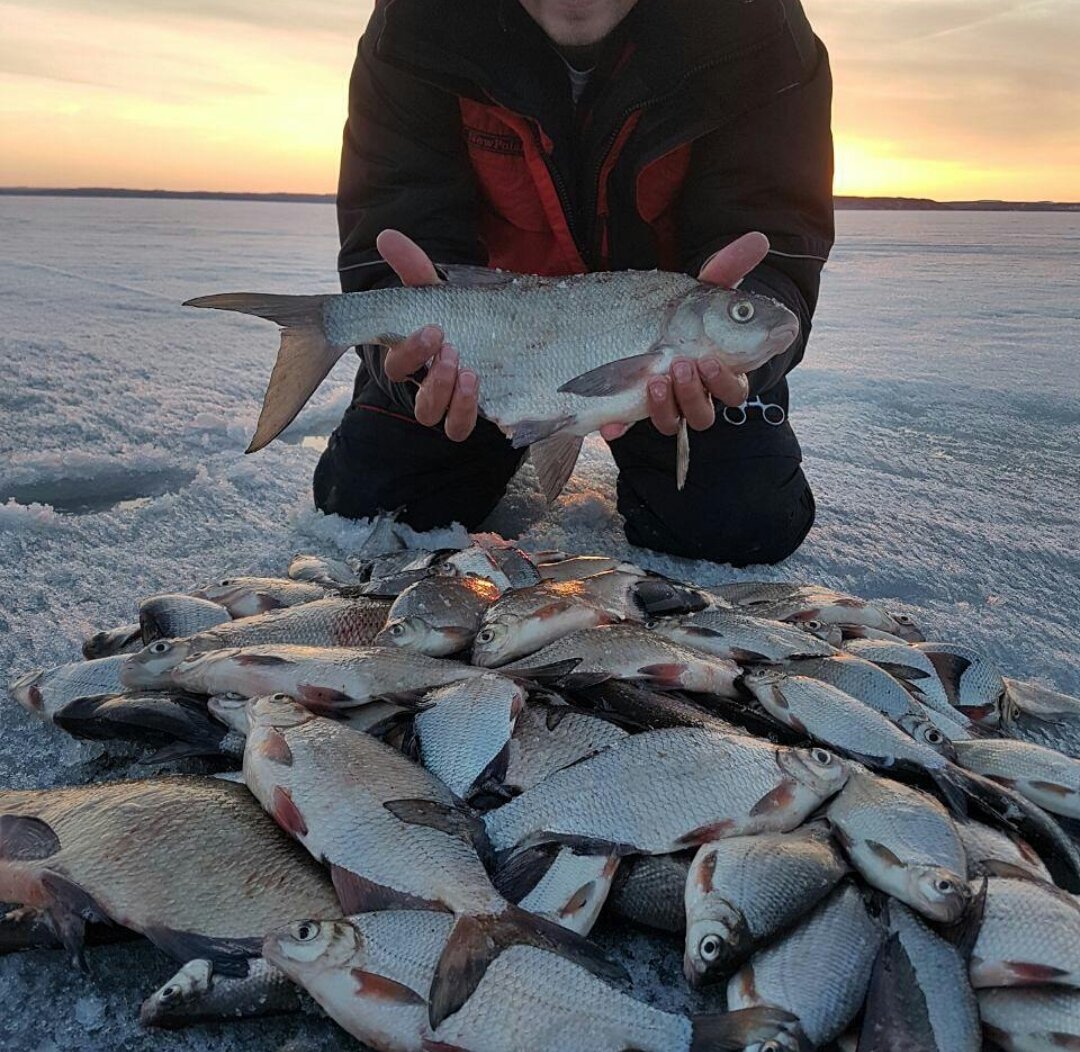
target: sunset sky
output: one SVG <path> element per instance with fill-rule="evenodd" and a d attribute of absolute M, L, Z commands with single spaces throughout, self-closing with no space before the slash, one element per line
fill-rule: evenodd
<path fill-rule="evenodd" d="M 143 188 L 326 192 L 334 190 L 348 74 L 358 36 L 371 10 L 368 0 L 0 0 L 0 186 L 119 186 Z M 831 50 L 836 87 L 837 192 L 937 197 L 1080 200 L 1080 0 L 803 0 L 814 26 Z"/>

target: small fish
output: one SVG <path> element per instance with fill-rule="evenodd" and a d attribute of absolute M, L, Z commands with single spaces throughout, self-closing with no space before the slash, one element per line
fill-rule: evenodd
<path fill-rule="evenodd" d="M 615 624 L 576 632 L 547 646 L 528 657 L 502 667 L 503 672 L 523 674 L 577 660 L 571 674 L 574 679 L 588 678 L 594 681 L 609 678 L 639 681 L 664 687 L 736 697 L 735 681 L 741 671 L 734 663 L 704 655 L 658 637 L 640 626 Z"/>
<path fill-rule="evenodd" d="M 207 599 L 181 594 L 164 594 L 145 599 L 139 606 L 139 619 L 144 645 L 159 639 L 187 637 L 232 621 L 232 615 L 222 605 Z"/>
<path fill-rule="evenodd" d="M 84 641 L 81 648 L 83 657 L 89 660 L 117 655 L 140 649 L 144 645 L 142 637 L 142 629 L 140 624 L 134 623 L 95 633 Z"/>
<path fill-rule="evenodd" d="M 813 620 L 842 626 L 859 625 L 889 633 L 892 637 L 914 642 L 925 639 L 914 619 L 908 615 L 889 612 L 876 603 L 820 586 L 777 582 L 737 582 L 710 588 L 712 594 L 757 616 L 776 620 L 796 622 Z"/>
<path fill-rule="evenodd" d="M 1013 876 L 1053 883 L 1052 877 L 1041 859 L 1032 847 L 1015 834 L 1008 833 L 972 819 L 954 822 L 963 844 L 968 864 L 968 877 L 972 879 L 986 875 Z"/>
<path fill-rule="evenodd" d="M 871 976 L 858 1047 L 861 1052 L 905 1052 L 910 1049 L 931 1052 L 981 1052 L 983 1047 L 978 1002 L 968 978 L 968 963 L 961 949 L 942 938 L 899 902 L 888 903 L 889 935 L 878 954 Z"/>
<path fill-rule="evenodd" d="M 235 732 L 226 739 L 229 755 L 237 755 L 242 759 L 246 737 L 249 731 L 248 706 L 249 699 L 241 695 L 226 694 L 211 696 L 206 702 L 209 714 Z M 334 714 L 335 720 L 341 725 L 359 733 L 373 732 L 409 710 L 388 702 L 374 701 L 356 708 L 343 710 Z M 234 742 L 239 741 L 239 749 L 237 753 Z"/>
<path fill-rule="evenodd" d="M 328 588 L 318 584 L 282 578 L 268 578 L 239 576 L 222 579 L 192 592 L 192 596 L 216 603 L 223 607 L 235 618 L 254 616 L 284 607 L 297 605 L 326 597 Z"/>
<path fill-rule="evenodd" d="M 487 548 L 479 545 L 473 546 L 446 554 L 438 563 L 436 569 L 439 574 L 445 576 L 467 578 L 477 578 L 488 581 L 497 587 L 500 594 L 512 588 L 509 578 Z"/>
<path fill-rule="evenodd" d="M 193 651 L 189 642 L 159 640 L 135 655 L 124 658 L 123 681 L 132 688 L 168 685 L 207 695 L 236 693 L 250 698 L 284 692 L 313 711 L 330 712 L 354 707 L 376 700 L 416 700 L 425 690 L 484 674 L 481 669 L 394 648 L 329 648 L 283 645 L 266 645 L 216 650 L 204 653 Z"/>
<path fill-rule="evenodd" d="M 826 816 L 854 866 L 869 884 L 893 896 L 934 921 L 950 923 L 959 919 L 971 898 L 967 878 L 967 863 L 962 841 L 949 814 L 936 799 L 902 784 L 878 778 L 866 771 L 854 769 L 841 793 L 830 803 Z"/>
<path fill-rule="evenodd" d="M 493 545 L 488 546 L 489 553 L 498 566 L 506 576 L 512 589 L 520 589 L 530 587 L 540 582 L 542 578 L 536 566 L 526 552 L 511 545 Z"/>
<path fill-rule="evenodd" d="M 143 1002 L 140 1009 L 140 1023 L 145 1027 L 176 1029 L 203 1023 L 296 1013 L 302 1009 L 304 996 L 298 987 L 280 970 L 270 965 L 261 957 L 250 959 L 247 976 L 241 977 L 216 974 L 212 962 L 201 959 L 189 961 L 171 978 Z"/>
<path fill-rule="evenodd" d="M 492 885 L 476 850 L 483 827 L 433 775 L 374 738 L 340 727 L 337 722 L 314 715 L 290 699 L 275 695 L 249 704 L 250 729 L 244 756 L 244 782 L 270 815 L 315 857 L 329 864 L 335 888 L 346 913 L 369 909 L 405 908 L 453 912 L 457 918 L 432 980 L 429 1010 L 433 1028 L 467 1002 L 490 963 L 510 945 L 523 942 L 559 950 L 601 969 L 607 962 L 586 941 L 507 902 Z"/>
<path fill-rule="evenodd" d="M 569 555 L 561 553 L 550 553 L 552 558 L 538 556 L 536 565 L 542 580 L 559 581 L 581 580 L 601 572 L 627 568 L 633 571 L 642 572 L 639 568 L 610 557 L 581 555 Z"/>
<path fill-rule="evenodd" d="M 1034 684 L 1005 679 L 1006 697 L 1002 712 L 1002 732 L 1010 737 L 1051 748 L 1075 759 L 1080 759 L 1080 698 L 1072 697 Z"/>
<path fill-rule="evenodd" d="M 516 722 L 525 702 L 525 691 L 513 681 L 496 674 L 490 674 L 441 687 L 425 695 L 423 703 L 425 707 L 415 718 L 414 726 L 422 764 L 444 783 L 459 799 L 468 800 L 474 791 L 490 781 L 501 785 L 505 777 L 510 750 L 510 743 Z"/>
<path fill-rule="evenodd" d="M 437 576 L 419 581 L 402 592 L 394 601 L 388 612 L 385 625 L 375 638 L 376 644 L 412 650 L 435 657 L 447 656 L 468 649 L 479 630 L 484 612 L 499 598 L 500 589 L 486 578 Z"/>
<path fill-rule="evenodd" d="M 257 956 L 263 935 L 305 911 L 340 915 L 331 884 L 321 868 L 279 831 L 244 787 L 211 778 L 164 777 L 146 781 L 116 782 L 49 790 L 0 791 L 0 899 L 45 911 L 68 952 L 81 963 L 85 922 L 116 922 L 145 936 L 180 963 L 205 957 L 225 974 L 246 975 L 248 959 Z"/>
<path fill-rule="evenodd" d="M 289 424 L 343 353 L 359 343 L 395 345 L 420 326 L 436 321 L 461 353 L 463 364 L 481 376 L 479 407 L 520 448 L 529 446 L 547 499 L 554 500 L 571 474 L 585 436 L 608 422 L 633 422 L 648 416 L 646 389 L 649 378 L 667 372 L 676 357 L 717 358 L 742 372 L 751 371 L 788 347 L 799 333 L 799 322 L 789 309 L 769 297 L 699 282 L 685 275 L 657 271 L 597 273 L 550 278 L 454 268 L 456 280 L 439 285 L 328 296 L 287 297 L 245 293 L 200 297 L 185 305 L 234 311 L 275 321 L 282 326 L 281 344 L 250 452 L 264 447 Z M 523 348 L 508 364 L 506 346 Z"/>
<path fill-rule="evenodd" d="M 334 589 L 340 586 L 350 586 L 362 583 L 361 578 L 346 561 L 336 560 L 312 554 L 297 554 L 292 558 L 287 569 L 287 577 L 298 582 L 307 582 Z"/>
<path fill-rule="evenodd" d="M 672 855 L 639 856 L 623 860 L 616 875 L 607 903 L 608 909 L 616 916 L 643 926 L 675 934 L 683 932 L 686 926 L 684 899 L 687 876 L 694 853 L 684 852 Z"/>
<path fill-rule="evenodd" d="M 267 937 L 264 946 L 265 957 L 300 984 L 340 1026 L 363 1044 L 403 1052 L 467 1049 L 473 1052 L 618 1052 L 706 1052 L 713 1049 L 767 1049 L 764 1043 L 793 1023 L 789 1014 L 770 1009 L 689 1018 L 657 1009 L 609 985 L 565 957 L 531 946 L 510 946 L 489 966 L 472 997 L 436 1030 L 429 1028 L 427 994 L 454 920 L 445 914 L 394 910 L 359 914 L 342 921 L 300 921 Z"/>
<path fill-rule="evenodd" d="M 993 729 L 1000 724 L 1002 704 L 1005 694 L 1005 683 L 999 671 L 982 655 L 971 648 L 958 644 L 927 642 L 916 644 L 916 648 L 925 654 L 935 668 L 950 704 L 981 726 Z"/>
<path fill-rule="evenodd" d="M 1080 1047 L 1080 991 L 1057 987 L 1023 989 L 1005 988 L 980 990 L 978 996 L 979 1011 L 987 1038 L 1006 1052 L 1073 1052 Z"/>
<path fill-rule="evenodd" d="M 122 671 L 134 655 L 121 655 L 71 663 L 48 669 L 40 669 L 27 672 L 10 683 L 9 690 L 14 699 L 28 711 L 47 721 L 51 721 L 56 712 L 77 698 L 121 694 L 127 689 L 121 679 Z"/>
<path fill-rule="evenodd" d="M 795 657 L 835 655 L 835 648 L 799 627 L 782 622 L 766 620 L 735 610 L 720 608 L 711 608 L 700 612 L 651 622 L 648 627 L 666 639 L 718 657 L 741 662 L 780 661 Z"/>
<path fill-rule="evenodd" d="M 1040 745 L 1006 739 L 987 739 L 957 743 L 958 761 L 961 766 L 1007 785 L 1045 810 L 1073 818 L 1080 818 L 1080 761 Z"/>
<path fill-rule="evenodd" d="M 1080 987 L 1080 901 L 1051 886 L 1030 881 L 1005 878 L 989 878 L 983 921 L 971 956 L 970 973 L 972 984 L 977 988 L 1008 986 L 1057 986 Z"/>
<path fill-rule="evenodd" d="M 701 845 L 693 861 L 685 885 L 686 934 L 683 972 L 692 986 L 729 975 L 758 947 L 786 929 L 816 906 L 850 870 L 823 824 L 818 823 L 790 832 L 731 838 Z"/>
<path fill-rule="evenodd" d="M 799 1018 L 798 1036 L 815 1049 L 839 1036 L 855 1017 L 863 1003 L 873 963 L 884 937 L 883 924 L 868 913 L 861 891 L 845 882 L 820 904 L 791 931 L 757 953 L 730 979 L 727 988 L 729 1010 L 768 1005 L 785 1010 Z M 792 1042 L 775 1046 L 779 1049 L 800 1049 L 805 1046 Z"/>
<path fill-rule="evenodd" d="M 189 636 L 192 653 L 224 648 L 277 644 L 327 647 L 357 647 L 372 644 L 385 624 L 391 605 L 386 599 L 326 597 L 295 606 L 276 609 L 260 615 L 245 617 Z"/>
<path fill-rule="evenodd" d="M 791 830 L 844 785 L 848 768 L 825 749 L 785 749 L 750 738 L 732 736 L 697 728 L 678 728 L 633 734 L 599 753 L 552 774 L 531 789 L 484 817 L 491 844 L 498 851 L 547 843 L 566 843 L 574 846 L 611 847 L 621 853 L 665 854 L 727 836 Z"/>

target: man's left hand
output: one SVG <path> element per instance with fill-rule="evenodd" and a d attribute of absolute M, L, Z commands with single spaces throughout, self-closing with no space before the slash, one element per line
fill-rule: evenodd
<path fill-rule="evenodd" d="M 649 381 L 647 392 L 650 419 L 662 434 L 674 436 L 683 417 L 692 430 L 707 430 L 715 421 L 714 398 L 732 408 L 740 405 L 748 398 L 749 384 L 745 373 L 736 373 L 716 358 L 706 358 L 696 362 L 685 358 L 673 362 L 670 374 L 657 376 Z M 764 259 L 769 249 L 769 242 L 763 233 L 751 232 L 737 239 L 710 258 L 699 273 L 697 280 L 733 288 Z M 617 423 L 603 426 L 599 432 L 608 442 L 621 437 L 630 425 Z"/>

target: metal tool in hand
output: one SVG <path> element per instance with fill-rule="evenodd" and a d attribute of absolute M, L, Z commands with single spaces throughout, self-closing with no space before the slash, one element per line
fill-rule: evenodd
<path fill-rule="evenodd" d="M 780 426 L 786 421 L 786 412 L 782 405 L 774 403 L 764 403 L 759 396 L 751 400 L 744 401 L 741 405 L 734 407 L 727 406 L 723 410 L 722 416 L 726 422 L 735 426 L 741 426 L 747 422 L 749 409 L 755 408 L 760 410 L 762 418 L 769 424 L 773 426 Z"/>

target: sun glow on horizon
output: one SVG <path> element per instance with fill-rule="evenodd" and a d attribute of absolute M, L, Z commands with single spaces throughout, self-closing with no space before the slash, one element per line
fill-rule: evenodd
<path fill-rule="evenodd" d="M 335 185 L 348 78 L 357 39 L 370 13 L 371 0 L 279 0 L 272 7 L 250 0 L 164 0 L 150 13 L 139 0 L 102 0 L 89 11 L 79 0 L 0 0 L 0 186 L 120 186 L 142 189 L 333 192 Z M 816 29 L 830 48 L 835 80 L 836 193 L 922 197 L 1080 200 L 1080 4 L 1066 0 L 803 0 Z"/>

